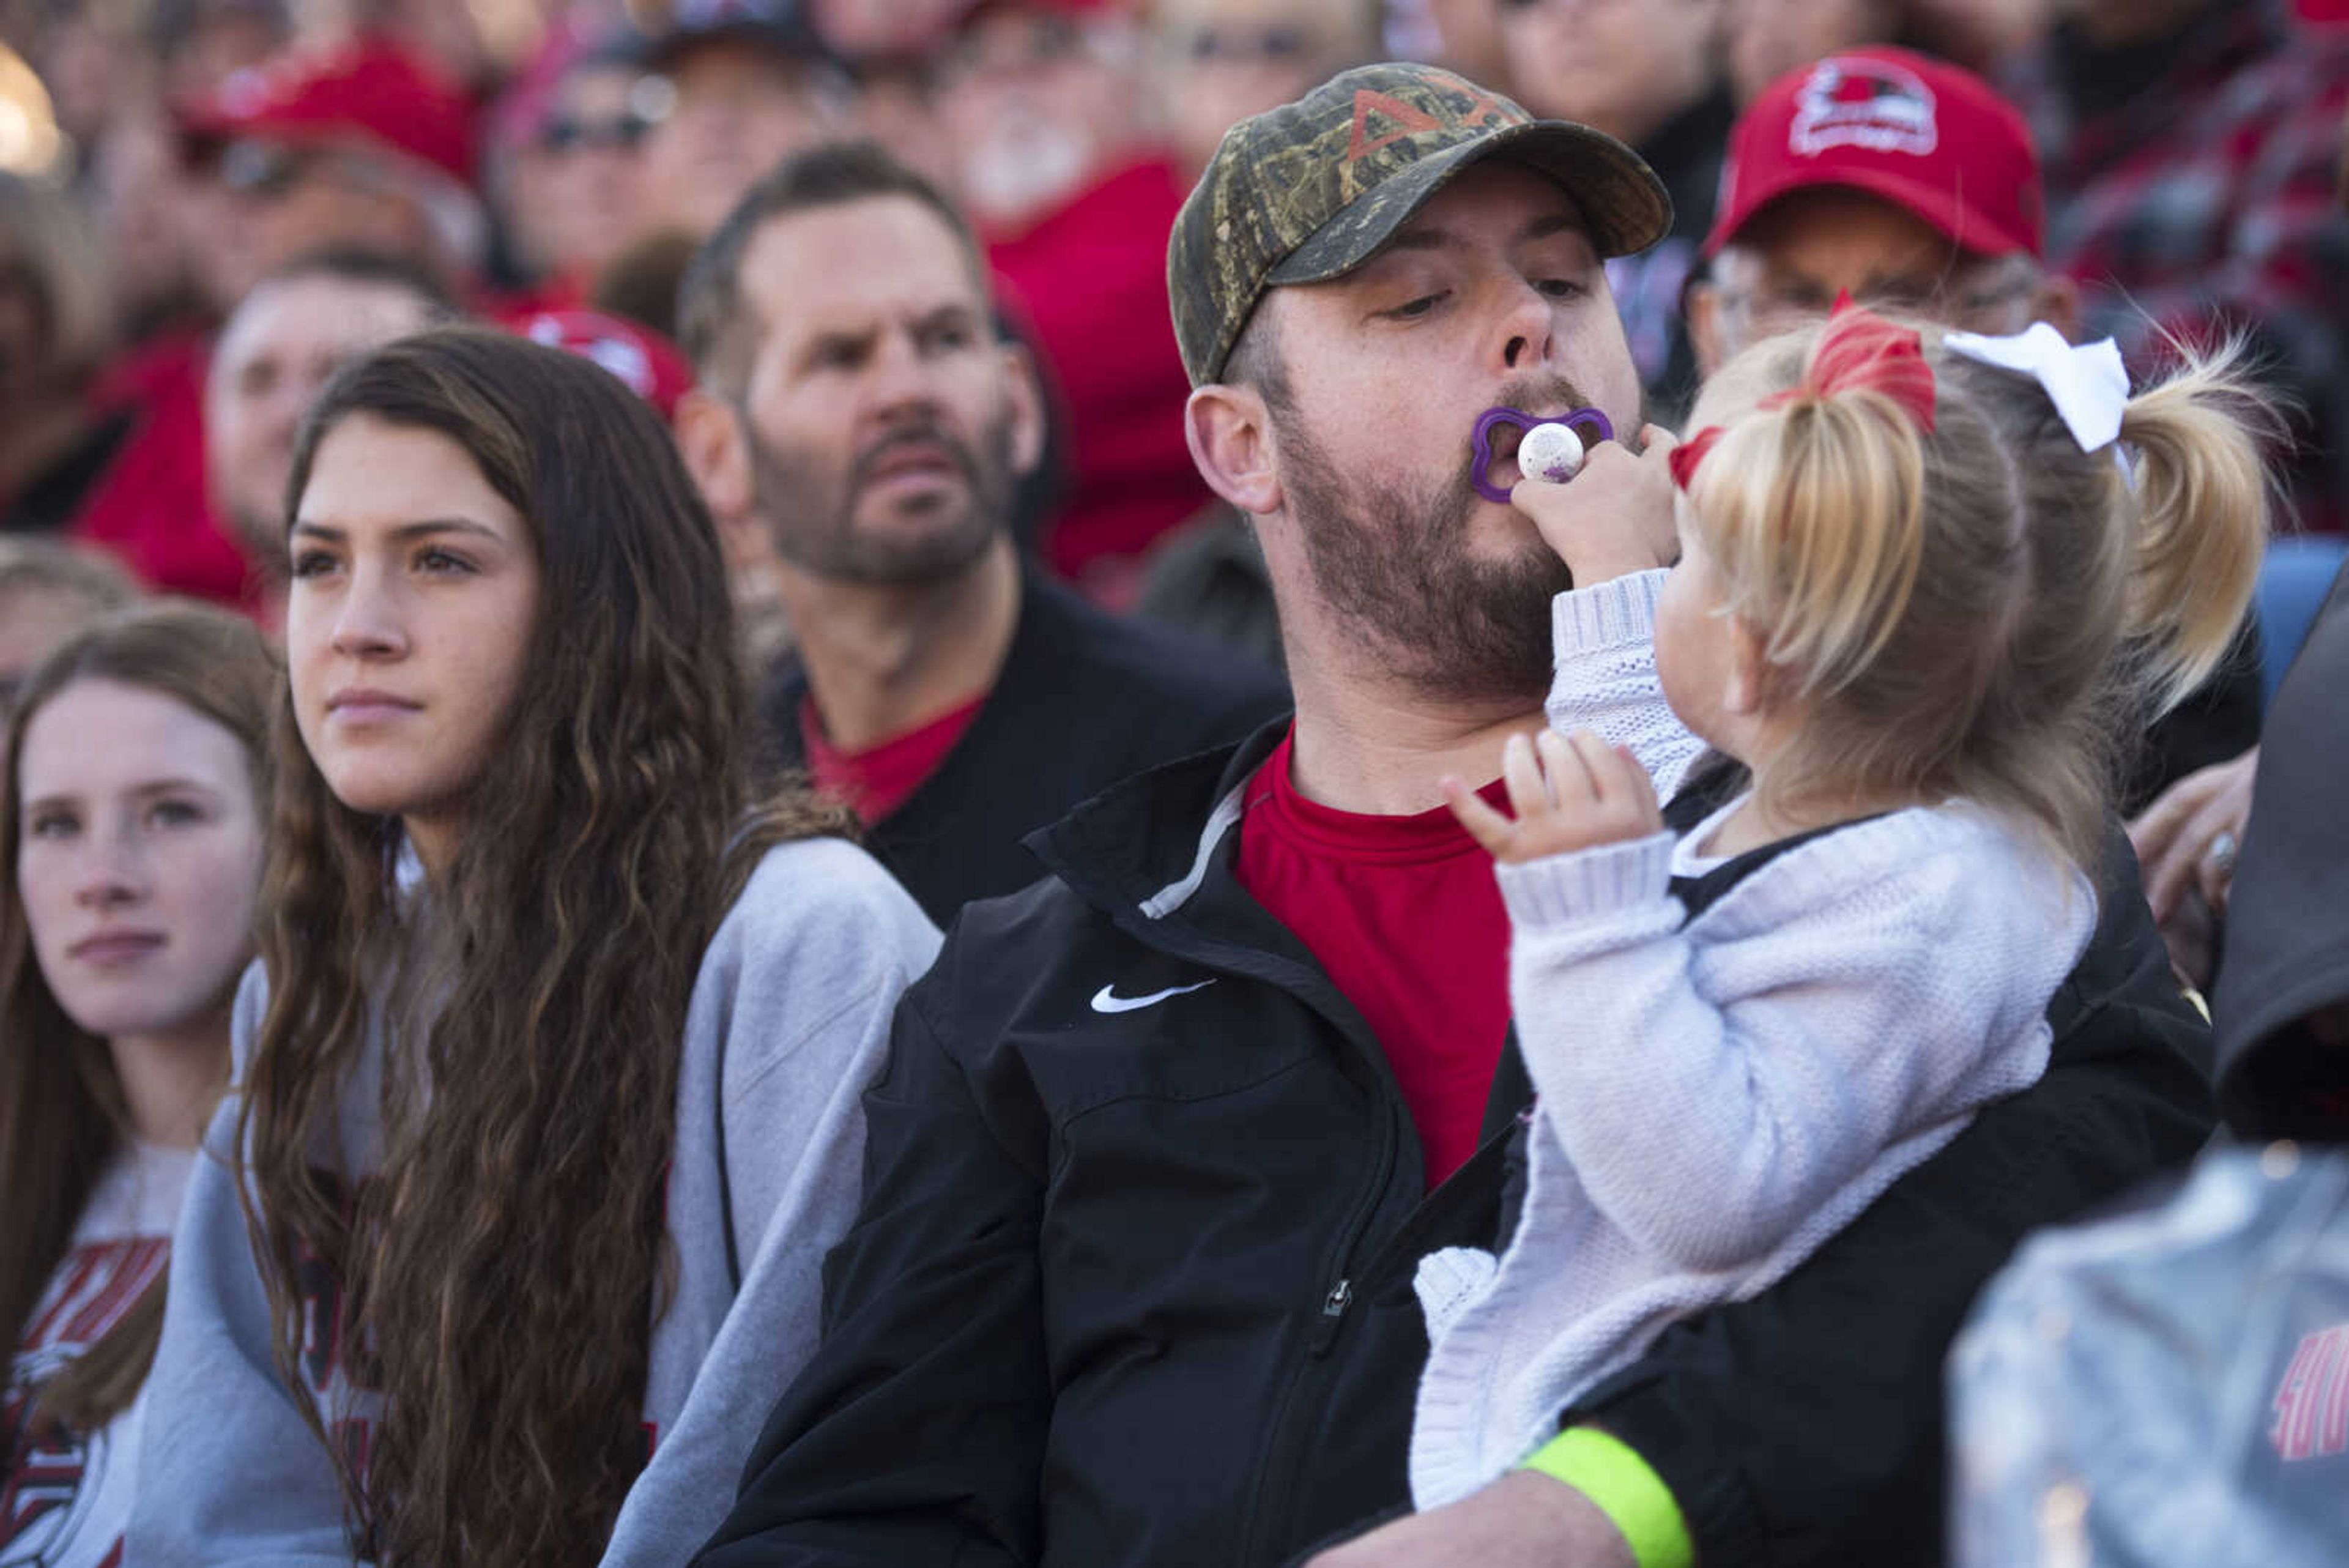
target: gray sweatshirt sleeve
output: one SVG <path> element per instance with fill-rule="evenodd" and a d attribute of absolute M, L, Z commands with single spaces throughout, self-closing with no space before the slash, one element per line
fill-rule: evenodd
<path fill-rule="evenodd" d="M 266 1293 L 248 1240 L 232 1157 L 238 1103 L 232 1094 L 217 1110 L 192 1175 L 172 1244 L 164 1324 L 146 1390 L 140 1490 L 126 1533 L 125 1561 L 148 1568 L 233 1563 L 249 1568 L 324 1568 L 352 1563 L 341 1498 L 330 1461 L 274 1366 Z M 267 998 L 266 980 L 256 961 L 240 986 L 232 1023 L 234 1079 L 241 1083 Z"/>
<path fill-rule="evenodd" d="M 809 840 L 771 852 L 715 939 L 697 983 L 679 1077 L 678 1142 L 671 1176 L 670 1226 L 681 1260 L 678 1298 L 656 1329 L 651 1409 L 663 1423 L 653 1459 L 627 1497 L 603 1562 L 606 1568 L 642 1568 L 686 1563 L 727 1515 L 748 1453 L 771 1408 L 814 1350 L 820 1324 L 822 1259 L 852 1223 L 861 1195 L 864 1090 L 880 1068 L 898 994 L 932 962 L 940 937 L 911 898 L 864 852 L 836 840 Z M 724 1213 L 730 1206 L 742 1281 L 737 1292 L 723 1266 Z M 667 1417 L 663 1382 L 689 1378 L 680 1410 Z M 720 1201 L 716 1127 L 722 1115 L 726 1200 Z"/>
<path fill-rule="evenodd" d="M 678 1291 L 654 1326 L 646 1411 L 660 1440 L 617 1519 L 605 1563 L 632 1565 L 685 1562 L 726 1514 L 749 1449 L 769 1408 L 815 1346 L 822 1257 L 851 1222 L 861 1192 L 862 1090 L 878 1070 L 896 997 L 935 957 L 939 936 L 910 898 L 864 852 L 836 840 L 787 844 L 768 855 L 714 938 L 697 978 L 681 1054 L 668 1232 L 678 1255 Z M 126 1561 L 147 1568 L 219 1563 L 315 1568 L 352 1563 L 345 1511 L 331 1461 L 274 1365 L 266 1293 L 249 1241 L 231 1158 L 237 1106 L 232 1096 L 215 1115 L 176 1231 L 163 1335 L 148 1386 L 140 1493 L 127 1532 Z M 242 1081 L 268 995 L 258 964 L 241 985 L 233 1024 L 234 1079 Z M 726 1214 L 730 1208 L 740 1287 L 728 1262 Z"/>

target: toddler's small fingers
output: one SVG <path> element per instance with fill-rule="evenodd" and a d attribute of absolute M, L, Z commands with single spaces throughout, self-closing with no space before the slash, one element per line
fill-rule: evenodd
<path fill-rule="evenodd" d="M 1577 752 L 1588 770 L 1600 798 L 1609 801 L 1629 796 L 1631 790 L 1631 775 L 1639 772 L 1638 765 L 1622 747 L 1610 744 L 1594 732 L 1584 730 L 1575 732 L 1574 740 Z"/>
<path fill-rule="evenodd" d="M 1446 777 L 1441 783 L 1446 805 L 1461 826 L 1485 848 L 1497 857 L 1506 851 L 1511 836 L 1512 824 L 1457 777 Z"/>
<path fill-rule="evenodd" d="M 1600 804 L 1609 803 L 1621 794 L 1621 783 L 1615 777 L 1618 761 L 1614 749 L 1593 732 L 1586 729 L 1574 732 L 1564 742 L 1570 750 L 1576 770 L 1585 782 L 1592 799 Z"/>
<path fill-rule="evenodd" d="M 1554 807 L 1554 781 L 1546 781 L 1533 742 L 1522 733 L 1510 736 L 1504 748 L 1503 772 L 1512 809 L 1520 820 L 1548 814 Z"/>
<path fill-rule="evenodd" d="M 1598 793 L 1578 748 L 1556 731 L 1543 730 L 1535 741 L 1544 763 L 1552 796 L 1562 811 L 1587 811 L 1597 802 Z"/>

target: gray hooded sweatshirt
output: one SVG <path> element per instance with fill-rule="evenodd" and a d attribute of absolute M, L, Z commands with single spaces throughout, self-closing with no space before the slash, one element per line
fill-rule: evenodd
<path fill-rule="evenodd" d="M 722 1519 L 764 1416 L 816 1346 L 823 1257 L 851 1222 L 859 1199 L 864 1126 L 860 1095 L 880 1069 L 896 998 L 933 961 L 939 936 L 915 903 L 866 854 L 843 841 L 817 838 L 781 846 L 768 853 L 709 943 L 691 993 L 678 1078 L 667 1230 L 677 1261 L 674 1295 L 653 1326 L 643 1416 L 655 1447 L 618 1517 L 604 1562 L 607 1568 L 684 1563 Z M 249 1241 L 230 1157 L 237 1108 L 233 1095 L 214 1117 L 179 1222 L 163 1334 L 148 1386 L 140 1494 L 128 1532 L 126 1562 L 149 1568 L 209 1563 L 316 1568 L 354 1561 L 333 1466 L 274 1366 L 266 1293 Z M 352 1384 L 335 1345 L 303 1357 L 304 1378 L 336 1438 L 364 1440 L 379 1399 Z M 381 1040 L 342 1096 L 341 1131 L 349 1169 L 365 1173 L 378 1154 Z M 256 963 L 241 988 L 233 1024 L 235 1075 L 242 1081 L 266 1002 L 266 981 Z"/>

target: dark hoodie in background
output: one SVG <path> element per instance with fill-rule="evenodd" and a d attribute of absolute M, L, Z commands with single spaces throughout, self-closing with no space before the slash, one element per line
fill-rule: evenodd
<path fill-rule="evenodd" d="M 2337 580 L 2271 709 L 2237 875 L 2229 900 L 2225 956 L 2214 1000 L 2220 1105 L 2228 1125 L 2245 1137 L 2349 1142 L 2349 1050 L 2320 1044 L 2305 1024 L 2310 1014 L 2349 1002 L 2349 572 Z"/>

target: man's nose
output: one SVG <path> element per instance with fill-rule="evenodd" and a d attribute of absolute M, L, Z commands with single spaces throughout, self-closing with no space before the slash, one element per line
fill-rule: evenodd
<path fill-rule="evenodd" d="M 297 430 L 322 391 L 344 361 L 340 355 L 313 364 L 303 373 L 286 376 L 281 382 L 271 412 L 274 418 Z"/>
<path fill-rule="evenodd" d="M 876 345 L 870 366 L 869 396 L 875 411 L 893 414 L 933 407 L 936 394 L 932 373 L 908 333 L 890 332 Z"/>
<path fill-rule="evenodd" d="M 304 388 L 297 389 L 283 389 L 272 394 L 263 411 L 262 422 L 271 449 L 290 453 L 297 436 L 302 421 L 310 404 L 312 389 Z"/>
<path fill-rule="evenodd" d="M 1555 345 L 1555 303 L 1526 280 L 1517 279 L 1506 284 L 1509 293 L 1497 330 L 1498 363 L 1495 368 L 1502 376 L 1522 375 L 1547 364 Z"/>

